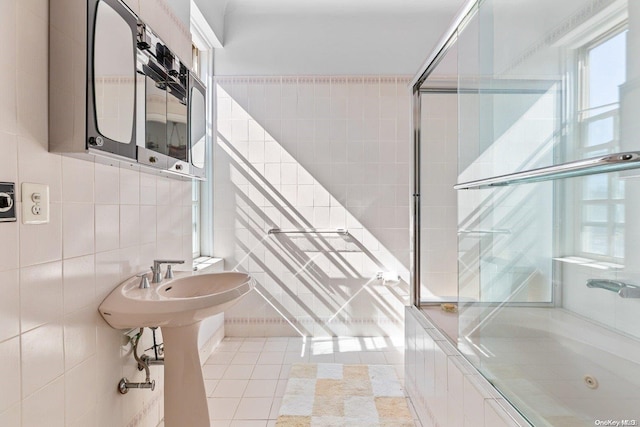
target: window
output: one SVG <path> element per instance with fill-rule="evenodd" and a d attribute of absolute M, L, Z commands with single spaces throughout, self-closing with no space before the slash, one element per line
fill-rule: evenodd
<path fill-rule="evenodd" d="M 578 129 L 578 154 L 582 159 L 620 151 L 619 134 L 619 86 L 626 81 L 626 44 L 627 32 L 626 28 L 617 28 L 585 46 L 580 51 L 579 57 L 580 65 L 578 109 L 577 113 Z M 617 173 L 610 173 L 587 176 L 582 179 L 582 187 L 576 193 L 579 211 L 578 250 L 583 256 L 599 258 L 614 261 L 621 261 L 624 257 L 624 182 Z"/>
<path fill-rule="evenodd" d="M 213 87 L 213 58 L 214 48 L 223 47 L 220 42 L 195 3 L 191 0 L 191 30 L 193 42 L 192 49 L 192 70 L 205 85 L 207 90 L 206 101 L 208 114 L 206 126 L 206 139 L 207 143 L 206 166 L 207 181 L 194 181 L 192 191 L 192 247 L 194 260 L 200 256 L 213 256 L 213 218 L 212 213 L 213 209 L 212 166 L 212 135 L 211 131 L 213 119 L 212 97 Z"/>
<path fill-rule="evenodd" d="M 192 71 L 201 78 L 201 67 L 200 63 L 202 59 L 202 57 L 200 53 L 200 48 L 199 50 L 197 46 L 193 45 L 192 46 Z"/>

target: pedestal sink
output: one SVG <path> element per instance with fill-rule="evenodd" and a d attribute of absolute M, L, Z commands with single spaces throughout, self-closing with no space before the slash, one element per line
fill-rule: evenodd
<path fill-rule="evenodd" d="M 207 317 L 223 312 L 251 290 L 255 286 L 254 281 L 248 274 L 235 272 L 224 272 L 207 274 L 177 273 L 175 279 L 167 279 L 144 290 L 139 287 L 140 277 L 133 277 L 120 284 L 100 305 L 99 310 L 106 322 L 116 329 L 126 329 L 144 327 L 161 327 L 164 342 L 165 398 L 165 427 L 210 427 L 206 396 L 199 357 L 197 340 L 200 322 Z"/>

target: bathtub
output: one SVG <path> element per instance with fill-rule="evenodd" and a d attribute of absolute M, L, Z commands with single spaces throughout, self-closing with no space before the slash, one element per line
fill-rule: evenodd
<path fill-rule="evenodd" d="M 460 308 L 457 344 L 432 322 L 438 321 L 431 308 L 423 311 L 411 306 L 406 315 L 414 329 L 407 328 L 407 340 L 412 340 L 413 349 L 407 348 L 407 361 L 414 372 L 407 372 L 406 376 L 424 373 L 423 380 L 429 382 L 429 367 L 417 366 L 424 363 L 428 365 L 433 357 L 424 349 L 433 348 L 434 355 L 442 352 L 456 363 L 448 363 L 447 379 L 457 368 L 462 374 L 465 385 L 456 403 L 454 395 L 448 394 L 446 414 L 435 406 L 444 404 L 437 397 L 438 392 L 419 390 L 421 386 L 414 378 L 407 380 L 407 389 L 414 402 L 418 413 L 422 412 L 425 425 L 455 426 L 462 425 L 455 419 L 457 410 L 472 426 L 549 426 L 640 425 L 640 341 L 604 327 L 564 309 L 556 308 L 503 307 L 491 315 L 487 321 L 479 323 L 480 311 L 487 313 L 487 307 Z M 476 401 L 474 413 L 468 413 L 473 397 L 473 385 L 484 402 L 481 411 Z M 497 414 L 500 419 L 492 421 L 486 419 Z M 436 366 L 433 371 L 435 376 L 442 375 Z M 417 340 L 422 332 L 422 344 L 416 345 Z M 432 348 L 427 341 L 433 342 Z"/>

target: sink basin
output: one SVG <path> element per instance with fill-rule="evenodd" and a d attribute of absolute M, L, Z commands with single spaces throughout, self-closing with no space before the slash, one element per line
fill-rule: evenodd
<path fill-rule="evenodd" d="M 254 281 L 248 274 L 236 272 L 224 272 L 207 274 L 175 273 L 175 279 L 167 279 L 146 289 L 139 289 L 140 277 L 133 277 L 120 284 L 100 305 L 100 312 L 107 323 L 117 329 L 125 329 L 143 327 L 171 327 L 184 326 L 198 322 L 208 317 L 224 311 L 254 287 Z"/>
<path fill-rule="evenodd" d="M 161 327 L 164 344 L 164 423 L 165 427 L 210 427 L 207 401 L 198 349 L 198 334 L 201 321 L 210 316 L 223 312 L 255 287 L 255 282 L 248 274 L 236 272 L 210 273 L 209 274 L 175 273 L 175 279 L 166 279 L 145 289 L 139 289 L 140 277 L 133 277 L 120 284 L 100 305 L 99 310 L 106 322 L 116 329 L 126 329 L 144 327 Z"/>

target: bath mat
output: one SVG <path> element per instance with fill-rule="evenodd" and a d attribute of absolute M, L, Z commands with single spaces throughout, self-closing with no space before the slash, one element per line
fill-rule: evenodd
<path fill-rule="evenodd" d="M 276 427 L 336 427 L 340 426 L 385 427 L 413 427 L 414 423 L 404 394 L 393 367 L 386 365 L 303 364 L 296 364 L 292 366 L 285 393 L 282 400 Z"/>

